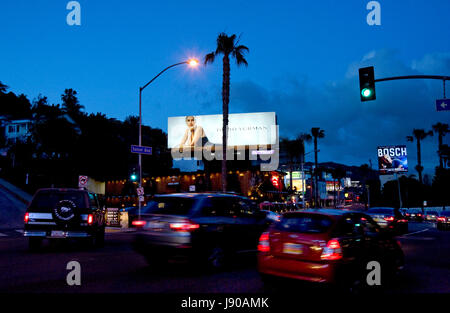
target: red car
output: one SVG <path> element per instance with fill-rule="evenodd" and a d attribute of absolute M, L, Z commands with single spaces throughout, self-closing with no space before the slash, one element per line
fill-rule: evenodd
<path fill-rule="evenodd" d="M 261 235 L 258 247 L 258 268 L 264 282 L 272 282 L 274 277 L 281 277 L 317 283 L 326 283 L 341 287 L 357 288 L 364 286 L 368 272 L 367 265 L 369 261 L 377 261 L 381 266 L 381 277 L 382 283 L 402 269 L 404 256 L 399 244 L 388 231 L 382 230 L 368 215 L 355 211 L 324 209 L 302 211 L 285 213 L 280 221 L 274 224 L 265 232 Z"/>

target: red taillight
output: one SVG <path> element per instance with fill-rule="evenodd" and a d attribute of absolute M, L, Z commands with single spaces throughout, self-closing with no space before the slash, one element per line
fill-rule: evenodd
<path fill-rule="evenodd" d="M 445 222 L 446 218 L 444 217 L 438 217 L 437 220 L 440 221 Z"/>
<path fill-rule="evenodd" d="M 387 221 L 393 221 L 394 219 L 394 217 L 392 216 L 387 217 L 383 218 Z"/>
<path fill-rule="evenodd" d="M 170 224 L 170 228 L 174 231 L 193 231 L 197 229 L 199 229 L 200 225 L 198 224 L 193 223 L 189 222 L 183 222 L 179 223 L 172 223 Z"/>
<path fill-rule="evenodd" d="M 339 241 L 335 239 L 331 239 L 327 244 L 322 253 L 321 258 L 323 260 L 338 260 L 342 258 L 343 257 L 342 252 L 342 250 Z"/>
<path fill-rule="evenodd" d="M 146 225 L 146 221 L 140 220 L 134 220 L 136 221 L 132 221 L 132 225 L 136 227 L 142 227 Z"/>
<path fill-rule="evenodd" d="M 400 223 L 405 223 L 409 222 L 405 219 L 401 219 L 397 221 Z"/>
<path fill-rule="evenodd" d="M 261 252 L 268 252 L 270 251 L 269 234 L 268 232 L 265 232 L 261 234 L 258 245 L 258 251 Z"/>
<path fill-rule="evenodd" d="M 27 213 L 29 212 L 25 213 L 24 219 L 24 223 L 27 224 L 29 220 L 29 213 Z"/>
<path fill-rule="evenodd" d="M 91 214 L 89 214 L 87 218 L 87 222 L 89 226 L 90 225 L 93 223 L 93 215 Z"/>

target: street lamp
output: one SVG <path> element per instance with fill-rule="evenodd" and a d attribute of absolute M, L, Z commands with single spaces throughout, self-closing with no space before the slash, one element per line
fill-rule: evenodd
<path fill-rule="evenodd" d="M 142 112 L 141 108 L 142 98 L 142 91 L 157 78 L 167 70 L 171 68 L 179 65 L 186 64 L 189 66 L 193 68 L 198 66 L 199 65 L 199 61 L 195 58 L 191 58 L 191 59 L 182 62 L 176 63 L 165 68 L 154 77 L 146 84 L 142 87 L 139 87 L 139 146 L 143 145 L 142 144 Z M 138 156 L 139 158 L 139 187 L 142 187 L 142 156 L 140 152 Z M 141 202 L 138 198 L 139 207 L 138 214 L 140 220 L 141 205 Z"/>

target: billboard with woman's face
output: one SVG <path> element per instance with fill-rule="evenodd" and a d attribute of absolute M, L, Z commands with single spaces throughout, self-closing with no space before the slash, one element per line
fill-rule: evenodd
<path fill-rule="evenodd" d="M 215 115 L 194 115 L 174 117 L 168 117 L 168 148 L 189 147 L 200 147 L 208 143 L 215 145 L 222 145 L 222 113 Z M 275 112 L 262 112 L 258 113 L 229 114 L 228 137 L 227 146 L 273 145 L 277 144 L 277 135 L 273 130 L 276 125 L 276 117 Z"/>
<path fill-rule="evenodd" d="M 378 147 L 377 151 L 379 168 L 380 174 L 392 174 L 396 172 L 407 172 L 408 170 L 407 156 L 406 145 L 398 145 L 396 146 L 382 146 Z"/>

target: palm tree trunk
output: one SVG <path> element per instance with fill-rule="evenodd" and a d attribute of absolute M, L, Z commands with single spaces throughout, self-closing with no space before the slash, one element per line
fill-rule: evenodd
<path fill-rule="evenodd" d="M 317 170 L 318 164 L 317 143 L 317 136 L 315 136 L 314 139 L 314 145 L 315 161 L 314 180 L 315 180 L 314 197 L 314 203 L 315 207 L 319 207 L 317 206 L 318 198 L 318 174 Z"/>
<path fill-rule="evenodd" d="M 439 166 L 441 170 L 443 167 L 443 162 L 441 153 L 442 149 L 442 134 L 443 136 L 442 132 L 439 132 L 439 138 L 438 136 L 439 142 L 438 150 L 439 156 Z"/>
<path fill-rule="evenodd" d="M 228 121 L 229 101 L 230 79 L 230 70 L 229 57 L 226 53 L 223 58 L 223 85 L 222 89 L 223 111 L 223 125 L 222 148 L 222 191 L 225 192 L 227 191 L 227 158 L 226 154 L 227 148 L 227 141 Z"/>
<path fill-rule="evenodd" d="M 419 181 L 421 185 L 423 183 L 422 176 L 421 159 L 421 146 L 420 139 L 417 139 L 417 151 L 418 167 Z"/>

